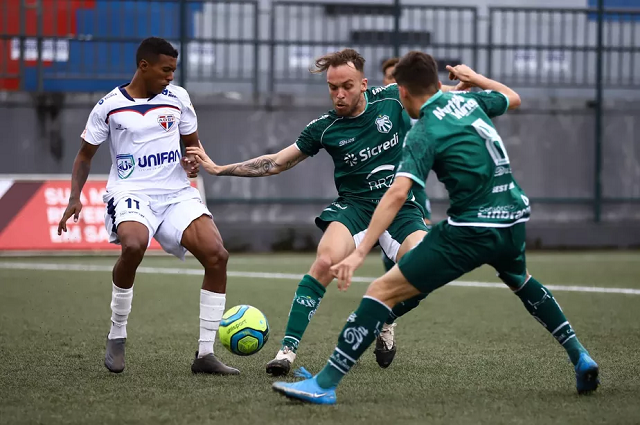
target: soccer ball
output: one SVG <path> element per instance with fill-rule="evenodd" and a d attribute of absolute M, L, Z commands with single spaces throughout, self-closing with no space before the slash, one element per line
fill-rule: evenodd
<path fill-rule="evenodd" d="M 224 347 L 233 353 L 242 356 L 246 356 L 254 354 L 261 350 L 264 345 L 267 341 L 269 336 L 269 325 L 267 320 L 263 313 L 255 307 L 247 305 L 238 305 L 227 310 L 224 314 L 221 321 L 219 329 L 219 338 Z"/>

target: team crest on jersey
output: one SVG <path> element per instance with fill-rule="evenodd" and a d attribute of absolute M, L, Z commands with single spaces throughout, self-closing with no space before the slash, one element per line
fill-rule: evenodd
<path fill-rule="evenodd" d="M 135 167 L 135 161 L 133 155 L 129 154 L 120 154 L 116 156 L 116 163 L 118 175 L 121 179 L 125 179 L 129 177 L 133 171 Z"/>
<path fill-rule="evenodd" d="M 379 132 L 384 133 L 389 133 L 392 128 L 392 123 L 390 119 L 387 115 L 382 115 L 384 116 L 378 116 L 378 117 L 375 121 L 375 123 Z"/>
<path fill-rule="evenodd" d="M 173 115 L 162 115 L 158 116 L 158 122 L 163 129 L 167 132 L 171 130 L 174 125 L 176 121 L 176 117 Z"/>

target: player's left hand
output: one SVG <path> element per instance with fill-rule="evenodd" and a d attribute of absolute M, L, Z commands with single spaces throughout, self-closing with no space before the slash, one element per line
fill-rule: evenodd
<path fill-rule="evenodd" d="M 354 272 L 363 264 L 365 257 L 360 251 L 356 250 L 350 255 L 339 263 L 331 267 L 330 269 L 334 277 L 338 279 L 338 290 L 345 291 L 349 288 Z"/>
<path fill-rule="evenodd" d="M 467 82 L 460 82 L 455 86 L 454 90 L 457 91 L 468 91 L 474 86 Z"/>
<path fill-rule="evenodd" d="M 199 164 L 196 160 L 195 156 L 187 154 L 183 156 L 180 162 L 188 177 L 193 178 L 197 177 L 199 170 Z"/>
<path fill-rule="evenodd" d="M 449 72 L 449 80 L 459 80 L 460 82 L 456 87 L 456 89 L 463 84 L 467 85 L 461 87 L 467 87 L 467 89 L 475 86 L 474 81 L 477 79 L 478 75 L 475 71 L 468 66 L 463 64 L 454 66 L 447 65 L 446 68 Z"/>

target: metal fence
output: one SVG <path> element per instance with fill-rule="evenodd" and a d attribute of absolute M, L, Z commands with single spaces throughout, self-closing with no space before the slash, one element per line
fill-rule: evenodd
<path fill-rule="evenodd" d="M 640 76 L 637 70 L 640 59 L 640 10 L 605 10 L 601 22 L 596 9 L 573 9 L 490 7 L 487 16 L 481 16 L 477 8 L 427 5 L 324 3 L 293 1 L 275 1 L 265 8 L 256 0 L 3 0 L 0 4 L 0 89 L 36 91 L 103 91 L 129 78 L 134 68 L 134 54 L 137 44 L 148 35 L 167 37 L 180 51 L 178 81 L 184 85 L 195 84 L 200 92 L 235 90 L 269 97 L 281 91 L 291 91 L 291 84 L 303 87 L 323 81 L 308 72 L 316 56 L 344 47 L 355 47 L 368 59 L 367 72 L 377 82 L 380 64 L 384 59 L 415 49 L 430 51 L 443 65 L 465 62 L 481 72 L 514 85 L 537 87 L 570 86 L 589 89 L 596 85 L 598 57 L 606 63 L 601 80 L 605 87 L 640 88 Z M 603 33 L 603 44 L 598 46 L 598 28 Z"/>
<path fill-rule="evenodd" d="M 634 88 L 640 87 L 640 78 L 637 74 L 636 62 L 640 64 L 640 27 L 640 11 L 604 10 L 602 19 L 603 45 L 599 48 L 597 37 L 599 25 L 597 11 L 593 9 L 564 9 L 508 8 L 489 8 L 488 54 L 487 73 L 515 85 L 540 86 L 560 85 L 564 86 L 593 87 L 596 83 L 596 69 L 599 51 L 606 65 L 602 82 L 607 86 Z"/>

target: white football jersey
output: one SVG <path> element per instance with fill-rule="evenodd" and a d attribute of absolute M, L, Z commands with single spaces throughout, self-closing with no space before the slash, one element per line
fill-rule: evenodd
<path fill-rule="evenodd" d="M 194 133 L 197 129 L 197 117 L 186 90 L 176 85 L 169 85 L 162 93 L 150 98 L 134 99 L 123 88 L 127 85 L 117 87 L 98 102 L 91 112 L 86 127 L 81 136 L 88 144 L 99 145 L 109 139 L 112 163 L 105 197 L 105 201 L 119 192 L 142 192 L 148 195 L 159 195 L 174 192 L 190 186 L 186 173 L 180 164 L 181 154 L 180 136 Z"/>

